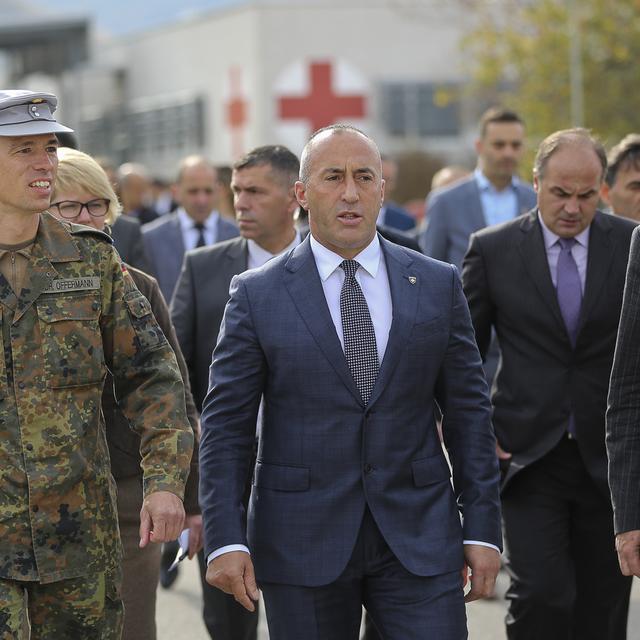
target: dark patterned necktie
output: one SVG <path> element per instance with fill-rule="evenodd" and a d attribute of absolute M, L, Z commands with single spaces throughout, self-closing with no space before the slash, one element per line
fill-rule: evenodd
<path fill-rule="evenodd" d="M 196 248 L 198 248 L 206 246 L 206 240 L 204 235 L 205 225 L 202 223 L 194 223 L 194 227 L 198 232 L 198 239 L 196 244 Z"/>
<path fill-rule="evenodd" d="M 340 296 L 340 308 L 343 332 L 344 350 L 349 368 L 364 403 L 368 403 L 378 374 L 379 364 L 375 333 L 368 306 L 361 288 L 355 276 L 360 264 L 354 260 L 345 260 L 339 265 L 345 271 L 345 277 Z"/>

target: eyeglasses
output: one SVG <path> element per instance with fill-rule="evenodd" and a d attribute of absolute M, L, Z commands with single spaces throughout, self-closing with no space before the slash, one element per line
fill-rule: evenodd
<path fill-rule="evenodd" d="M 77 218 L 81 213 L 83 208 L 86 208 L 90 216 L 98 218 L 106 215 L 108 211 L 110 203 L 110 199 L 98 198 L 84 203 L 73 201 L 63 201 L 51 204 L 50 206 L 56 208 L 58 212 L 63 218 L 68 219 Z"/>

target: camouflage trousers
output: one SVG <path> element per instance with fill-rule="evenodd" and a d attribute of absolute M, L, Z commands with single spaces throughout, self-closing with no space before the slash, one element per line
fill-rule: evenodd
<path fill-rule="evenodd" d="M 121 578 L 119 570 L 116 576 L 113 571 L 54 582 L 47 584 L 0 579 L 0 640 L 108 640 L 121 640 L 123 617 L 123 606 L 120 594 Z"/>

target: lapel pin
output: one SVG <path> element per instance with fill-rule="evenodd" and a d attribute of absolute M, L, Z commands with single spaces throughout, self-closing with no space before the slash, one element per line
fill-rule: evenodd
<path fill-rule="evenodd" d="M 414 276 L 408 276 L 409 283 L 413 285 L 416 284 L 417 280 L 418 279 Z"/>

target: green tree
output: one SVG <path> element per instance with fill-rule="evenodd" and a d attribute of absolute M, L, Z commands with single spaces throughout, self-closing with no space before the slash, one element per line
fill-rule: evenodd
<path fill-rule="evenodd" d="M 590 128 L 607 144 L 613 144 L 628 133 L 640 131 L 640 92 L 637 87 L 640 77 L 640 0 L 460 0 L 468 9 L 475 25 L 464 40 L 463 45 L 473 79 L 474 91 L 485 100 L 499 101 L 517 110 L 526 120 L 530 137 L 537 141 L 554 131 L 578 124 L 572 116 L 572 77 L 580 79 L 583 109 L 583 126 Z"/>

